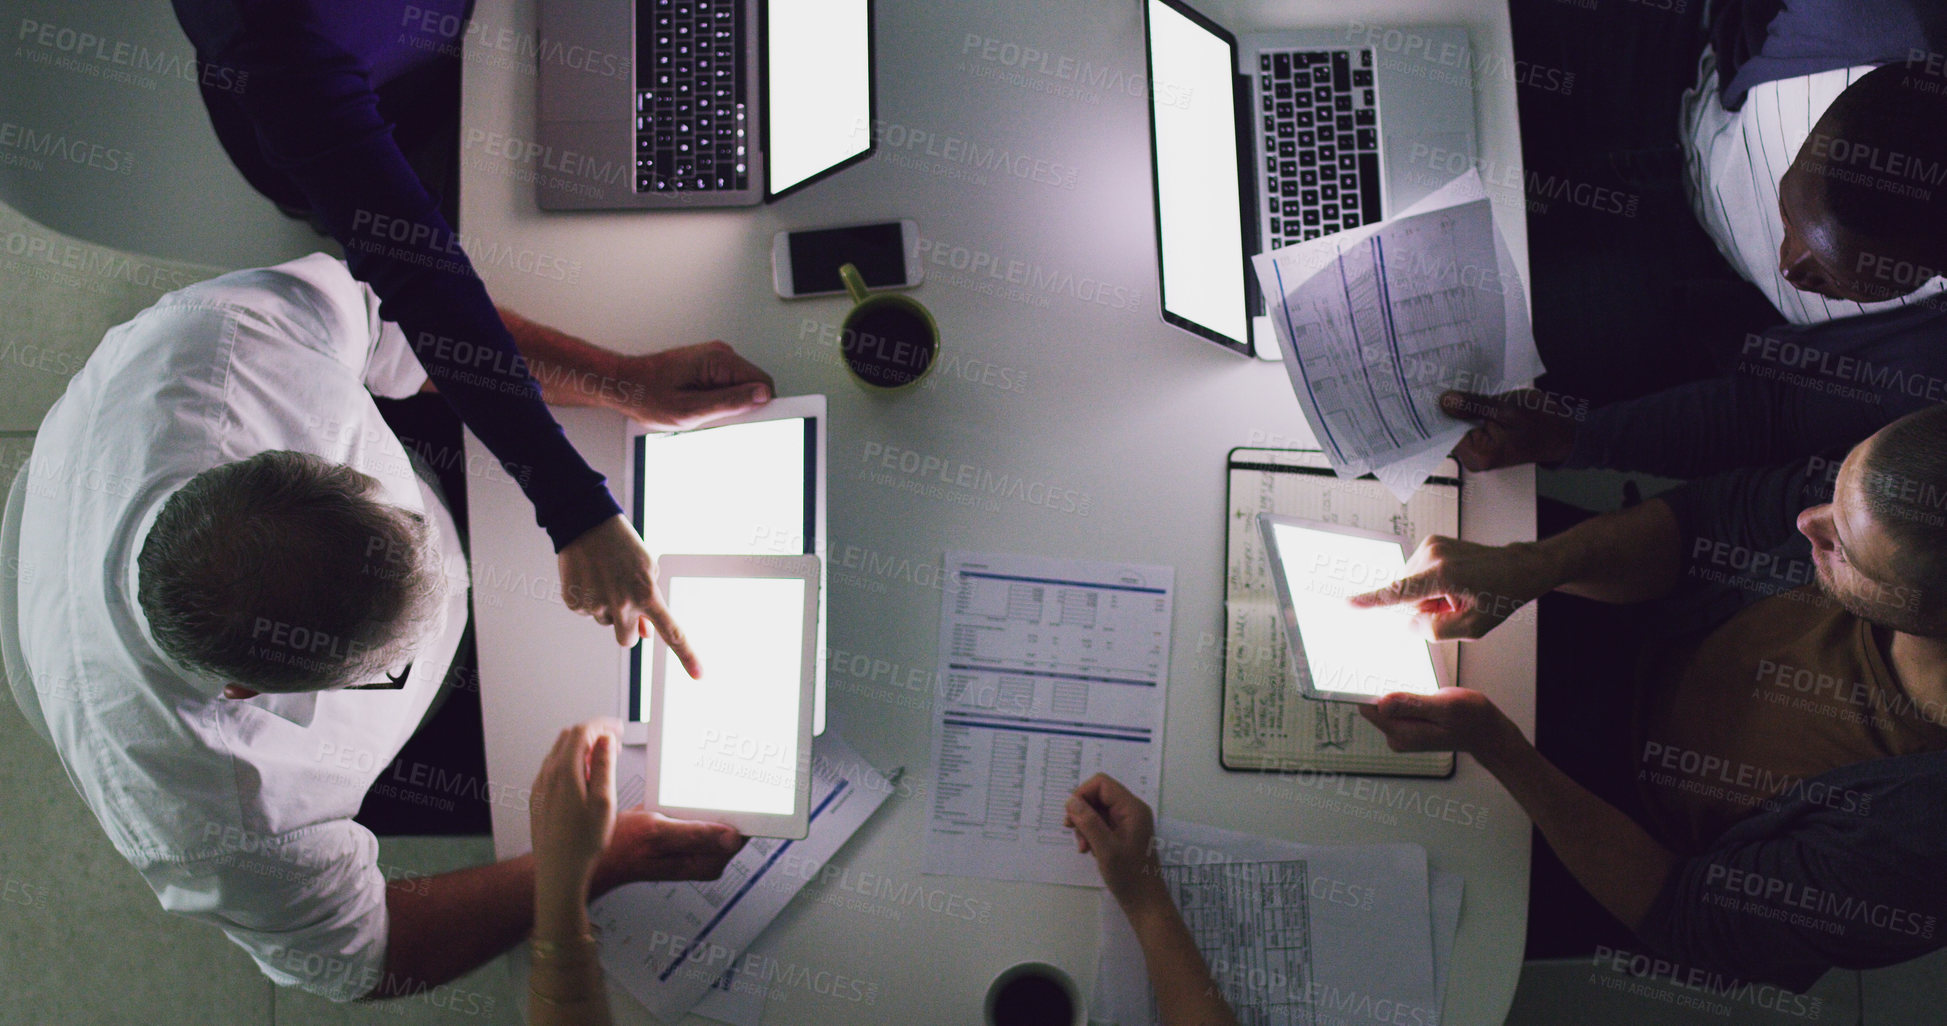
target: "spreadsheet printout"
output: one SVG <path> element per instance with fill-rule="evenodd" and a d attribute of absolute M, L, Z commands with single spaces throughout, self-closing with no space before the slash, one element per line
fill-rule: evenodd
<path fill-rule="evenodd" d="M 1171 622 L 1173 568 L 961 552 L 948 552 L 932 723 L 934 790 L 923 869 L 932 873 L 1099 887 L 1093 857 L 1076 852 L 1072 831 L 1063 825 L 1066 801 L 1076 786 L 1098 772 L 1107 772 L 1149 803 L 1157 801 Z"/>
<path fill-rule="evenodd" d="M 1212 976 L 1243 1026 L 1435 1026 L 1440 1019 L 1441 985 L 1459 923 L 1461 880 L 1429 868 L 1425 849 L 1416 844 L 1313 846 L 1206 826 L 1164 816 L 1156 821 L 1156 849 L 1167 885 Z M 1104 891 L 1099 901 L 1099 954 L 1090 1021 L 1127 1026 L 1156 1026 L 1160 1023 L 1142 949 L 1115 899 Z"/>
<path fill-rule="evenodd" d="M 1311 1000 L 1310 914 L 1305 860 L 1164 866 L 1163 880 L 1220 991 L 1238 1015 L 1240 1026 L 1317 1026 Z"/>

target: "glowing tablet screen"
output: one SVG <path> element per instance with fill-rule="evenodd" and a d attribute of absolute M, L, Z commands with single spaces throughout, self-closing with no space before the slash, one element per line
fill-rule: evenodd
<path fill-rule="evenodd" d="M 1291 524 L 1272 522 L 1277 550 L 1314 691 L 1375 697 L 1398 691 L 1431 694 L 1440 687 L 1427 642 L 1410 631 L 1411 606 L 1354 609 L 1345 599 L 1391 584 L 1403 574 L 1406 559 L 1399 541 L 1358 537 Z"/>
<path fill-rule="evenodd" d="M 668 661 L 664 674 L 658 793 L 655 804 L 667 807 L 788 815 L 794 811 L 799 761 L 798 742 L 804 665 L 805 581 L 795 578 L 671 577 L 668 582 L 668 605 L 699 653 L 707 653 L 703 681 L 692 680 L 673 656 L 659 649 Z"/>

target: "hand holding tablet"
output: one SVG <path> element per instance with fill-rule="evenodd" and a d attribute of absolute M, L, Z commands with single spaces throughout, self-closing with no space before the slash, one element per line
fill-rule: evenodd
<path fill-rule="evenodd" d="M 1481 638 L 1531 601 L 1560 584 L 1538 545 L 1527 543 L 1493 546 L 1436 535 L 1425 538 L 1407 562 L 1404 576 L 1386 586 L 1351 598 L 1352 604 L 1363 609 L 1405 605 L 1413 610 L 1414 629 L 1436 641 Z"/>
<path fill-rule="evenodd" d="M 1387 738 L 1389 746 L 1397 752 L 1456 751 L 1490 759 L 1527 746 L 1520 729 L 1482 693 L 1456 686 L 1428 696 L 1404 694 L 1390 695 L 1373 704 L 1361 706 L 1358 712 Z"/>

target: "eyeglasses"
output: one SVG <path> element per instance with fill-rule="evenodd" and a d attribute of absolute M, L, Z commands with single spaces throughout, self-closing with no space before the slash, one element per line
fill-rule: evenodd
<path fill-rule="evenodd" d="M 385 680 L 368 684 L 349 686 L 344 690 L 403 690 L 413 666 L 413 662 L 408 662 L 399 672 L 396 676 L 387 673 Z"/>

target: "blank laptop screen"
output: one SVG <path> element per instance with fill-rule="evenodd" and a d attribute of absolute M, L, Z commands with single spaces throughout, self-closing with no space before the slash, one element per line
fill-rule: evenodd
<path fill-rule="evenodd" d="M 768 4 L 767 67 L 769 192 L 777 195 L 869 149 L 872 139 L 870 19 L 867 0 L 795 0 Z"/>
<path fill-rule="evenodd" d="M 1234 44 L 1160 0 L 1149 0 L 1151 91 L 1162 305 L 1165 312 L 1243 344 L 1249 338 L 1234 88 L 1236 69 Z"/>

